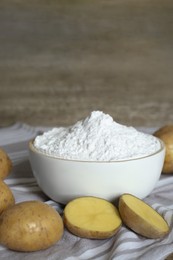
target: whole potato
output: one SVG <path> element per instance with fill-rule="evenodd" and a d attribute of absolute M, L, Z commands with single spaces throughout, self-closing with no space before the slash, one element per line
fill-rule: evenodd
<path fill-rule="evenodd" d="M 4 179 L 8 176 L 12 169 L 12 163 L 9 157 L 5 151 L 1 148 L 0 149 L 0 179 Z"/>
<path fill-rule="evenodd" d="M 173 173 L 173 125 L 167 125 L 162 127 L 154 133 L 154 137 L 155 136 L 159 138 L 164 142 L 166 150 L 165 158 L 163 168 L 163 173 L 168 174 L 169 174 Z"/>
<path fill-rule="evenodd" d="M 52 207 L 43 202 L 39 201 L 26 201 L 24 202 L 18 203 L 8 209 L 1 214 L 0 219 L 0 243 L 10 249 L 17 251 L 33 251 L 45 249 L 51 246 L 61 239 L 63 232 L 64 228 L 62 219 L 58 212 Z"/>
<path fill-rule="evenodd" d="M 0 179 L 0 214 L 9 207 L 15 204 L 15 200 L 12 192 L 8 186 Z"/>

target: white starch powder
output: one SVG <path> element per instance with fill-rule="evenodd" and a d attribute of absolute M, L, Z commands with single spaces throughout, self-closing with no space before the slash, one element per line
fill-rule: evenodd
<path fill-rule="evenodd" d="M 53 129 L 44 133 L 43 135 L 37 136 L 34 142 L 34 146 L 40 151 L 49 155 L 60 158 L 93 161 L 109 161 L 122 160 L 143 157 L 152 154 L 160 149 L 160 143 L 154 136 L 137 131 L 135 128 L 122 125 L 115 122 L 111 116 L 100 111 L 93 111 L 86 119 L 79 121 L 72 126 L 68 127 L 53 128 Z"/>

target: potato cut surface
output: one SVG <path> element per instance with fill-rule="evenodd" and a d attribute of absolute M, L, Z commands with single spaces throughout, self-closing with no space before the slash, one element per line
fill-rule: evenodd
<path fill-rule="evenodd" d="M 65 208 L 64 213 L 64 221 L 67 228 L 74 234 L 81 237 L 101 239 L 110 237 L 114 235 L 117 231 L 121 225 L 121 220 L 118 211 L 114 205 L 106 200 L 94 197 L 82 197 L 74 200 L 68 203 Z"/>
<path fill-rule="evenodd" d="M 134 196 L 129 194 L 125 194 L 120 197 L 119 204 L 119 209 L 120 215 L 124 223 L 131 229 L 137 233 L 149 238 L 157 238 L 161 237 L 165 235 L 169 232 L 169 227 L 167 223 L 160 214 L 156 212 L 153 208 L 141 200 Z"/>

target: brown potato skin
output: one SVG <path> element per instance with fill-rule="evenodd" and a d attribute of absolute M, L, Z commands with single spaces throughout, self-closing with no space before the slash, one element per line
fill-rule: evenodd
<path fill-rule="evenodd" d="M 3 212 L 0 218 L 0 243 L 12 250 L 19 251 L 23 251 L 27 252 L 41 250 L 46 249 L 54 244 L 61 239 L 64 229 L 63 222 L 61 217 L 57 211 L 52 207 L 43 202 L 39 201 L 25 201 L 17 204 Z"/>
<path fill-rule="evenodd" d="M 15 200 L 12 192 L 8 186 L 7 186 L 5 182 L 3 182 L 0 178 L 0 215 L 1 215 L 3 211 L 7 209 L 9 207 L 15 204 Z"/>
<path fill-rule="evenodd" d="M 164 142 L 166 149 L 166 151 L 164 163 L 162 172 L 165 174 L 173 174 L 173 125 L 167 125 L 162 127 L 154 133 L 154 137 L 155 136 L 159 138 Z"/>
<path fill-rule="evenodd" d="M 1 148 L 0 149 L 0 179 L 5 179 L 10 173 L 12 169 L 12 163 L 9 157 L 5 151 Z"/>
<path fill-rule="evenodd" d="M 149 223 L 145 222 L 144 224 L 142 220 L 141 222 L 141 218 L 132 210 L 127 206 L 123 199 L 123 194 L 119 199 L 119 209 L 120 215 L 124 224 L 133 231 L 138 234 L 147 238 L 154 239 L 162 238 L 162 237 L 166 236 L 169 232 L 169 226 L 167 232 L 163 233 L 164 232 L 160 233 L 156 228 L 153 227 L 151 231 L 151 226 Z M 151 208 L 149 205 L 147 206 Z M 130 193 L 129 195 L 132 196 Z M 125 194 L 127 195 L 129 194 Z"/>
<path fill-rule="evenodd" d="M 82 238 L 95 239 L 105 239 L 109 238 L 113 236 L 118 232 L 121 227 L 121 223 L 120 226 L 113 230 L 108 232 L 94 231 L 85 230 L 81 229 L 78 227 L 73 225 L 69 222 L 65 216 L 64 217 L 64 224 L 69 231 L 73 234 L 77 236 Z"/>

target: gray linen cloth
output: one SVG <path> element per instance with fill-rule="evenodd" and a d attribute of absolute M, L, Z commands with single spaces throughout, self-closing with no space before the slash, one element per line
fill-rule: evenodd
<path fill-rule="evenodd" d="M 94 259 L 99 260 L 110 260 L 114 259 L 119 260 L 133 260 L 138 259 L 145 260 L 161 260 L 166 258 L 169 254 L 173 252 L 173 180 L 173 176 L 161 176 L 153 192 L 144 200 L 148 203 L 160 213 L 166 220 L 170 226 L 170 233 L 164 239 L 147 239 L 136 234 L 123 226 L 116 235 L 109 239 L 101 240 L 95 240 L 80 238 L 73 235 L 66 230 L 61 240 L 53 246 L 46 250 L 28 253 L 22 252 L 16 252 L 8 249 L 0 245 L 0 259 L 27 260 L 39 259 L 44 260 L 75 260 L 79 259 L 84 260 Z M 33 176 L 28 157 L 28 141 L 32 139 L 41 131 L 47 130 L 43 127 L 32 127 L 21 123 L 17 123 L 14 125 L 0 129 L 0 147 L 3 147 L 10 157 L 13 163 L 13 170 L 10 176 L 5 181 L 10 187 L 14 195 L 17 203 L 18 202 L 29 200 L 37 200 L 44 201 L 52 206 L 62 214 L 63 210 L 63 205 L 57 203 L 49 199 L 39 188 Z M 145 132 L 152 132 L 155 128 L 140 128 Z"/>

